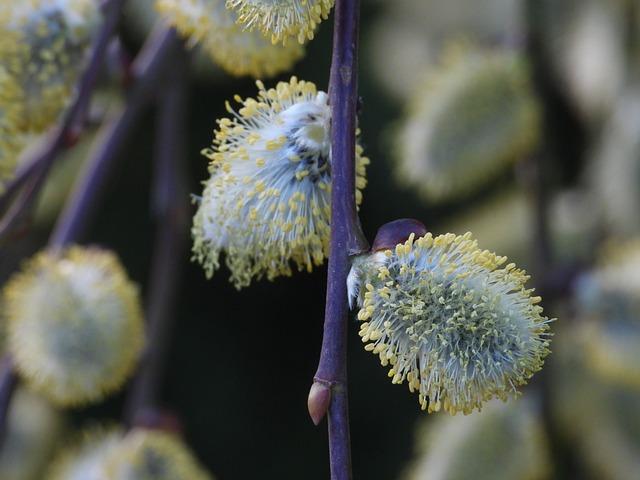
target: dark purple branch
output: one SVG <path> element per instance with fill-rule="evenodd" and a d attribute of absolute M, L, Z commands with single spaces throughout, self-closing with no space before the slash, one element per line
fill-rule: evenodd
<path fill-rule="evenodd" d="M 185 162 L 186 114 L 186 96 L 187 54 L 183 51 L 175 56 L 170 75 L 159 104 L 155 159 L 155 168 L 152 195 L 152 209 L 157 218 L 157 235 L 150 276 L 147 309 L 147 348 L 137 376 L 133 384 L 127 408 L 128 424 L 134 424 L 147 413 L 157 408 L 161 380 L 165 365 L 170 332 L 173 325 L 176 297 L 182 271 L 182 261 L 186 245 L 189 207 L 184 166 Z"/>
<path fill-rule="evenodd" d="M 115 159 L 119 157 L 120 151 L 144 109 L 149 103 L 157 89 L 158 83 L 167 70 L 168 60 L 177 49 L 182 47 L 174 29 L 168 29 L 156 33 L 147 43 L 134 63 L 134 71 L 138 72 L 137 81 L 124 109 L 108 126 L 102 141 L 85 167 L 58 221 L 50 239 L 50 246 L 59 248 L 78 239 L 82 234 L 88 220 L 93 213 L 101 192 L 107 181 Z"/>
<path fill-rule="evenodd" d="M 2 447 L 7 433 L 7 417 L 12 396 L 15 391 L 17 384 L 17 377 L 14 370 L 11 356 L 5 355 L 0 362 L 0 410 L 3 420 L 0 424 L 0 448 Z"/>
<path fill-rule="evenodd" d="M 359 13 L 359 0 L 336 0 L 335 11 L 333 53 L 329 89 L 332 114 L 332 207 L 330 253 L 328 268 L 327 291 L 323 341 L 318 369 L 314 378 L 315 382 L 330 389 L 330 400 L 328 412 L 329 446 L 331 478 L 335 480 L 346 480 L 352 478 L 348 405 L 347 376 L 347 342 L 348 308 L 346 281 L 350 267 L 349 255 L 361 253 L 369 248 L 361 231 L 356 209 L 355 192 L 355 164 L 357 92 L 357 68 Z"/>
<path fill-rule="evenodd" d="M 92 48 L 87 66 L 79 81 L 75 99 L 66 113 L 61 123 L 52 133 L 49 141 L 39 153 L 17 172 L 15 179 L 6 186 L 5 191 L 0 199 L 0 210 L 4 210 L 20 189 L 25 186 L 18 199 L 13 203 L 0 223 L 0 240 L 10 233 L 23 218 L 37 197 L 49 170 L 59 153 L 63 149 L 72 130 L 78 127 L 77 119 L 85 117 L 98 76 L 103 64 L 108 45 L 116 30 L 125 0 L 106 0 L 103 6 L 104 20 Z M 2 446 L 7 426 L 7 419 L 10 403 L 18 383 L 11 358 L 8 354 L 2 359 L 0 375 L 0 447 Z"/>
<path fill-rule="evenodd" d="M 123 143 L 144 108 L 152 98 L 157 89 L 158 81 L 165 75 L 169 56 L 182 46 L 174 30 L 163 30 L 157 32 L 147 43 L 136 60 L 137 70 L 139 77 L 125 109 L 109 126 L 102 142 L 80 177 L 75 189 L 57 223 L 49 242 L 49 247 L 57 249 L 77 240 L 92 212 L 96 202 L 96 198 L 106 181 L 107 174 Z M 0 403 L 0 433 L 6 428 L 7 415 L 9 406 L 17 381 L 10 381 L 2 392 L 3 397 Z M 51 162 L 61 147 L 51 146 L 46 153 L 46 162 Z M 15 379 L 12 367 L 5 367 L 12 360 L 6 356 L 4 369 L 9 368 L 3 375 Z M 67 119 L 72 119 L 81 114 L 81 107 L 74 107 L 74 115 L 68 114 Z M 61 142 L 61 137 L 55 137 Z"/>
<path fill-rule="evenodd" d="M 44 183 L 48 172 L 60 152 L 65 146 L 69 137 L 76 134 L 86 116 L 92 94 L 102 67 L 109 43 L 115 33 L 125 0 L 107 0 L 103 6 L 104 22 L 98 33 L 90 54 L 88 64 L 79 82 L 75 98 L 65 115 L 62 121 L 53 131 L 48 142 L 32 159 L 27 160 L 23 167 L 19 169 L 14 179 L 8 183 L 0 200 L 0 210 L 5 210 L 11 200 L 23 186 L 27 185 L 8 211 L 0 223 L 0 239 L 4 238 L 10 232 L 23 220 L 35 201 Z"/>

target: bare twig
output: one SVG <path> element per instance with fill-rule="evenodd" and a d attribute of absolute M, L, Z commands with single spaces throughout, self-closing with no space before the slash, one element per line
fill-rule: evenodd
<path fill-rule="evenodd" d="M 0 447 L 3 445 L 7 431 L 7 424 L 6 420 L 11 400 L 17 384 L 17 378 L 14 371 L 12 358 L 8 355 L 5 355 L 0 362 L 0 410 L 4 419 L 0 424 Z"/>
<path fill-rule="evenodd" d="M 184 168 L 186 127 L 186 86 L 185 77 L 187 69 L 186 52 L 182 51 L 175 55 L 168 81 L 160 99 L 155 158 L 155 171 L 152 194 L 152 207 L 157 218 L 157 235 L 150 276 L 147 309 L 147 347 L 140 369 L 132 387 L 127 408 L 128 424 L 135 424 L 146 411 L 157 408 L 160 383 L 165 364 L 169 337 L 174 317 L 174 307 L 181 274 L 183 254 L 185 250 L 188 212 L 189 207 Z"/>
<path fill-rule="evenodd" d="M 109 125 L 101 143 L 79 178 L 75 189 L 58 221 L 49 241 L 49 248 L 59 249 L 71 242 L 77 241 L 93 211 L 99 193 L 106 182 L 107 174 L 118 155 L 119 151 L 143 109 L 153 97 L 160 81 L 166 73 L 167 61 L 176 49 L 183 49 L 175 31 L 170 28 L 159 31 L 149 40 L 136 60 L 138 78 L 125 110 Z M 9 382 L 0 405 L 0 433 L 5 429 L 9 404 L 17 382 Z M 58 150 L 52 149 L 47 155 L 54 155 Z M 10 357 L 6 357 L 4 362 L 11 362 Z M 7 371 L 4 375 L 14 375 Z"/>
<path fill-rule="evenodd" d="M 78 119 L 85 117 L 93 90 L 97 82 L 98 75 L 103 64 L 108 45 L 116 30 L 123 5 L 126 0 L 106 0 L 103 9 L 105 20 L 92 47 L 87 67 L 80 79 L 75 98 L 59 126 L 55 128 L 43 150 L 21 168 L 12 182 L 7 185 L 0 201 L 0 210 L 4 210 L 20 189 L 25 187 L 0 222 L 0 241 L 7 236 L 24 217 L 35 200 L 54 161 L 65 145 L 69 135 L 78 125 Z M 2 358 L 0 377 L 0 447 L 2 446 L 6 432 L 8 412 L 12 398 L 18 383 L 11 356 L 7 354 Z"/>
<path fill-rule="evenodd" d="M 324 332 L 321 354 L 310 397 L 310 412 L 314 417 L 314 397 L 318 399 L 318 405 L 325 409 L 328 403 L 328 423 L 331 478 L 335 480 L 344 480 L 352 478 L 347 383 L 347 329 L 348 307 L 346 281 L 350 266 L 349 256 L 367 251 L 368 247 L 361 230 L 357 214 L 355 198 L 355 165 L 357 90 L 357 59 L 359 16 L 359 0 L 336 0 L 335 12 L 333 54 L 329 89 L 332 114 L 332 209 L 330 255 L 328 268 L 327 291 Z"/>
<path fill-rule="evenodd" d="M 159 82 L 163 77 L 169 64 L 168 60 L 177 49 L 182 47 L 174 29 L 165 29 L 156 33 L 147 43 L 133 65 L 134 72 L 138 72 L 137 81 L 124 109 L 108 126 L 102 141 L 85 167 L 58 221 L 50 239 L 50 247 L 59 248 L 79 238 L 96 205 L 100 193 L 108 178 L 114 160 L 117 156 L 144 109 L 149 103 L 157 89 Z"/>
<path fill-rule="evenodd" d="M 76 134 L 81 126 L 89 106 L 91 97 L 104 62 L 109 43 L 114 36 L 125 0 L 106 0 L 103 8 L 104 14 L 104 21 L 91 50 L 87 67 L 80 79 L 74 100 L 67 111 L 61 123 L 54 129 L 44 147 L 32 158 L 27 160 L 17 173 L 14 179 L 6 185 L 5 191 L 0 199 L 0 210 L 8 210 L 0 222 L 0 239 L 4 238 L 25 218 L 36 199 L 43 185 L 49 170 L 54 163 L 60 152 L 65 146 L 69 137 Z M 15 198 L 14 203 L 7 209 L 10 201 Z M 15 197 L 24 186 L 17 199 Z"/>

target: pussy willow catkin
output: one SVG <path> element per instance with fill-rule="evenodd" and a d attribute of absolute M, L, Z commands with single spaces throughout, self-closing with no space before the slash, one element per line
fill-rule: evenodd
<path fill-rule="evenodd" d="M 156 7 L 166 19 L 194 44 L 200 44 L 215 62 L 232 75 L 240 76 L 249 75 L 256 78 L 270 77 L 290 69 L 304 54 L 304 48 L 293 41 L 285 46 L 272 44 L 259 32 L 244 31 L 238 26 L 236 13 L 225 7 L 225 0 L 156 0 Z"/>
<path fill-rule="evenodd" d="M 415 188 L 429 201 L 443 201 L 458 197 L 473 190 L 498 173 L 509 164 L 526 157 L 536 144 L 539 134 L 539 110 L 529 84 L 527 69 L 523 59 L 515 53 L 504 51 L 474 51 L 461 44 L 457 44 L 448 49 L 440 65 L 429 71 L 426 81 L 421 84 L 409 101 L 408 114 L 395 136 L 396 170 L 400 181 Z"/>
<path fill-rule="evenodd" d="M 577 336 L 580 340 L 586 364 L 592 371 L 608 381 L 634 388 L 640 387 L 640 322 L 637 313 L 640 308 L 640 241 L 633 240 L 625 242 L 612 242 L 605 248 L 597 265 L 592 271 L 584 274 L 576 283 L 576 312 L 580 320 Z"/>
<path fill-rule="evenodd" d="M 114 254 L 95 248 L 71 247 L 60 254 L 44 251 L 27 262 L 21 272 L 15 274 L 4 288 L 4 303 L 8 332 L 8 348 L 15 361 L 18 372 L 28 385 L 56 404 L 64 406 L 85 404 L 98 400 L 120 388 L 133 371 L 143 347 L 143 327 L 141 307 L 137 287 L 131 282 Z"/>
<path fill-rule="evenodd" d="M 24 131 L 41 132 L 55 122 L 70 100 L 80 74 L 99 21 L 99 4 L 92 0 L 24 0 L 17 2 L 3 2 L 0 6 L 0 66 L 13 80 L 12 93 L 2 92 L 2 100 L 13 104 L 16 127 Z"/>
<path fill-rule="evenodd" d="M 0 454 L 0 477 L 4 480 L 35 480 L 41 478 L 43 470 L 48 467 L 53 453 L 58 450 L 61 437 L 66 433 L 66 417 L 62 412 L 39 395 L 29 391 L 25 388 L 18 387 L 13 396 L 9 407 L 6 428 L 4 435 L 2 450 Z"/>
<path fill-rule="evenodd" d="M 515 479 L 544 480 L 550 478 L 551 466 L 548 440 L 543 426 L 540 406 L 535 396 L 506 404 L 498 401 L 489 402 L 481 413 L 477 412 L 467 416 L 441 416 L 434 420 L 430 419 L 420 426 L 416 441 L 419 446 L 419 455 L 408 470 L 404 480 L 461 480 L 469 479 L 480 480 L 510 480 Z"/>
<path fill-rule="evenodd" d="M 22 102 L 16 100 L 21 98 L 20 88 L 15 78 L 5 70 L 0 68 L 0 193 L 4 190 L 4 183 L 14 177 L 19 157 L 25 145 L 26 136 L 20 131 L 19 126 L 21 120 L 23 108 Z"/>
<path fill-rule="evenodd" d="M 353 265 L 349 280 L 350 296 L 356 300 L 359 308 L 358 319 L 362 321 L 360 332 L 366 350 L 378 355 L 383 366 L 390 366 L 389 375 L 394 383 L 407 383 L 411 391 L 418 391 L 421 408 L 433 412 L 443 409 L 452 414 L 480 409 L 485 402 L 494 397 L 505 399 L 542 367 L 544 357 L 549 353 L 549 319 L 543 316 L 539 297 L 532 296 L 533 290 L 525 287 L 528 276 L 512 264 L 503 266 L 507 259 L 478 248 L 470 233 L 460 237 L 449 233 L 435 237 L 429 233 L 417 239 L 413 233 L 406 242 L 397 244 L 395 248 L 383 250 L 357 258 Z"/>
<path fill-rule="evenodd" d="M 213 480 L 213 477 L 202 468 L 182 440 L 176 435 L 156 430 L 134 429 L 128 433 L 118 445 L 109 452 L 105 469 L 107 474 L 106 478 L 116 480 Z"/>
<path fill-rule="evenodd" d="M 316 28 L 321 21 L 327 18 L 335 0 L 226 0 L 226 5 L 237 12 L 239 23 L 249 30 L 258 29 L 274 43 L 285 42 L 290 38 L 296 38 L 300 44 L 308 40 L 313 39 Z"/>
<path fill-rule="evenodd" d="M 82 432 L 72 445 L 61 450 L 47 471 L 47 479 L 52 480 L 105 480 L 115 478 L 107 476 L 106 463 L 110 453 L 122 442 L 124 433 L 119 427 L 92 427 Z"/>
<path fill-rule="evenodd" d="M 209 277 L 219 268 L 219 256 L 224 252 L 232 281 L 238 288 L 248 285 L 253 278 L 266 277 L 270 279 L 292 273 L 292 266 L 310 271 L 314 265 L 320 265 L 328 254 L 330 219 L 331 163 L 330 144 L 331 116 L 327 94 L 317 90 L 315 84 L 292 77 L 289 82 L 279 82 L 275 88 L 267 90 L 261 82 L 257 82 L 259 90 L 257 98 L 235 99 L 242 106 L 236 111 L 227 103 L 227 108 L 232 117 L 219 120 L 212 148 L 203 152 L 211 161 L 209 168 L 211 175 L 205 186 L 192 227 L 194 257 L 203 265 Z M 362 147 L 356 146 L 357 204 L 361 202 L 361 191 L 366 183 L 364 170 L 369 160 L 362 156 Z"/>

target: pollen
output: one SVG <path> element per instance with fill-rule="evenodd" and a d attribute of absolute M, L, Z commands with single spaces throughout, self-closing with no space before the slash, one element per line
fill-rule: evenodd
<path fill-rule="evenodd" d="M 334 0 L 226 0 L 227 7 L 236 11 L 238 16 L 238 22 L 248 31 L 259 30 L 275 44 L 281 42 L 288 44 L 287 40 L 293 37 L 301 44 L 313 38 L 317 27 L 322 21 L 327 19 L 330 11 L 334 4 Z"/>
<path fill-rule="evenodd" d="M 128 433 L 118 445 L 110 451 L 109 457 L 106 462 L 106 478 L 122 480 L 212 480 L 213 477 L 204 470 L 180 438 L 173 434 L 154 430 L 134 429 Z"/>
<path fill-rule="evenodd" d="M 202 264 L 208 277 L 218 268 L 220 254 L 224 251 L 232 282 L 238 288 L 249 285 L 253 278 L 265 277 L 270 280 L 282 275 L 292 275 L 292 267 L 307 271 L 322 263 L 328 254 L 330 223 L 330 191 L 331 179 L 330 130 L 331 120 L 327 94 L 317 90 L 315 85 L 292 77 L 289 82 L 281 82 L 274 88 L 268 90 L 258 81 L 258 98 L 241 101 L 239 110 L 230 109 L 233 118 L 219 120 L 212 148 L 203 152 L 211 161 L 209 168 L 211 175 L 205 186 L 192 227 L 194 259 Z M 356 183 L 358 190 L 365 185 L 365 168 L 369 161 L 356 148 Z"/>
<path fill-rule="evenodd" d="M 237 14 L 225 7 L 225 0 L 156 0 L 156 6 L 162 16 L 184 36 L 189 39 L 191 45 L 200 45 L 213 60 L 217 64 L 229 73 L 236 76 L 271 77 L 291 69 L 295 63 L 304 56 L 304 48 L 295 42 L 287 45 L 274 45 L 259 32 L 243 31 L 237 24 Z"/>
<path fill-rule="evenodd" d="M 10 279 L 3 292 L 8 334 L 8 348 L 15 360 L 17 371 L 29 386 L 57 405 L 66 406 L 81 405 L 96 401 L 120 388 L 133 371 L 143 347 L 143 321 L 137 287 L 130 281 L 114 254 L 94 248 L 71 247 L 62 253 L 42 252 L 26 263 L 23 270 Z"/>
<path fill-rule="evenodd" d="M 395 152 L 397 177 L 401 183 L 414 188 L 428 201 L 436 202 L 450 200 L 472 192 L 514 163 L 526 157 L 537 144 L 540 130 L 539 107 L 530 85 L 527 66 L 522 58 L 513 52 L 472 50 L 462 43 L 456 43 L 449 48 L 440 64 L 429 71 L 410 101 L 406 119 L 397 132 Z"/>
<path fill-rule="evenodd" d="M 480 248 L 469 233 L 462 236 L 447 234 L 434 237 L 428 233 L 417 239 L 412 233 L 408 240 L 395 248 L 357 258 L 353 265 L 349 289 L 359 308 L 358 319 L 364 322 L 359 333 L 366 349 L 378 355 L 383 366 L 390 366 L 389 374 L 394 384 L 408 383 L 410 391 L 418 393 L 421 408 L 430 412 L 444 410 L 451 414 L 479 410 L 486 401 L 494 397 L 505 399 L 542 367 L 544 359 L 549 352 L 549 319 L 543 316 L 538 298 L 532 296 L 533 290 L 525 287 L 528 275 L 511 264 L 503 267 L 507 259 Z"/>

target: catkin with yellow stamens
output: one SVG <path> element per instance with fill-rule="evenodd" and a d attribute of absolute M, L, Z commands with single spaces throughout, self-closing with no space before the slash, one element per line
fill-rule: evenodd
<path fill-rule="evenodd" d="M 75 444 L 61 450 L 49 469 L 46 478 L 50 480 L 117 480 L 114 478 L 107 476 L 106 463 L 110 453 L 121 443 L 124 433 L 120 428 L 114 427 L 109 428 L 99 427 L 93 427 L 84 431 L 75 442 Z"/>
<path fill-rule="evenodd" d="M 412 233 L 407 241 L 396 246 L 359 257 L 354 261 L 348 284 L 351 297 L 357 301 L 361 336 L 366 349 L 379 357 L 382 365 L 390 367 L 389 376 L 396 385 L 407 381 L 410 391 L 417 391 L 422 409 L 434 412 L 443 409 L 451 414 L 479 410 L 486 401 L 494 397 L 505 399 L 542 367 L 544 359 L 549 352 L 549 319 L 542 315 L 541 299 L 525 286 L 528 276 L 513 264 L 506 264 L 506 258 L 479 248 L 469 232 L 462 236 L 447 234 L 434 237 L 429 233 L 418 238 Z"/>
<path fill-rule="evenodd" d="M 501 51 L 473 51 L 457 44 L 449 49 L 442 64 L 429 74 L 427 81 L 419 87 L 410 101 L 408 115 L 396 136 L 397 175 L 402 182 L 413 187 L 429 201 L 445 201 L 472 191 L 504 169 L 508 165 L 527 156 L 536 144 L 539 134 L 539 110 L 529 84 L 528 73 L 524 60 L 514 53 Z"/>
<path fill-rule="evenodd" d="M 70 406 L 85 404 L 97 401 L 120 388 L 133 371 L 143 347 L 143 331 L 142 312 L 137 288 L 128 278 L 126 273 L 113 253 L 95 248 L 72 247 L 60 253 L 43 251 L 26 263 L 22 271 L 13 276 L 3 290 L 8 334 L 8 349 L 15 361 L 17 371 L 27 384 L 57 405 Z"/>
<path fill-rule="evenodd" d="M 594 270 L 583 275 L 576 283 L 576 309 L 580 319 L 580 327 L 576 333 L 581 342 L 586 364 L 595 373 L 605 380 L 634 388 L 640 388 L 640 321 L 636 313 L 640 310 L 640 241 L 636 239 L 621 243 L 615 242 L 610 243 L 603 253 L 598 265 Z"/>
<path fill-rule="evenodd" d="M 223 0 L 157 0 L 156 7 L 166 19 L 194 44 L 200 44 L 214 61 L 230 74 L 238 76 L 250 75 L 256 78 L 271 77 L 288 70 L 304 55 L 304 47 L 293 42 L 285 46 L 272 44 L 258 32 L 243 31 L 237 24 L 236 13 L 227 9 Z"/>
<path fill-rule="evenodd" d="M 535 399 L 529 398 L 506 404 L 495 401 L 489 403 L 481 413 L 476 412 L 468 416 L 442 417 L 426 422 L 420 428 L 416 439 L 420 449 L 420 456 L 413 462 L 406 475 L 404 480 L 462 480 L 466 479 L 483 480 L 510 480 L 515 479 L 544 480 L 549 478 L 551 467 L 548 442 L 542 422 L 540 408 Z"/>
<path fill-rule="evenodd" d="M 203 152 L 211 161 L 209 168 L 211 175 L 205 185 L 192 228 L 194 258 L 202 264 L 208 277 L 219 268 L 219 257 L 224 252 L 232 281 L 238 288 L 249 285 L 253 278 L 272 278 L 292 274 L 292 266 L 310 271 L 328 256 L 330 223 L 331 157 L 331 114 L 326 93 L 317 90 L 315 84 L 292 77 L 289 82 L 281 82 L 274 88 L 268 90 L 258 81 L 258 98 L 236 99 L 241 105 L 237 111 L 227 104 L 227 108 L 232 117 L 219 120 L 212 147 Z M 366 186 L 365 169 L 369 160 L 362 155 L 362 147 L 356 145 L 356 202 L 361 203 L 361 190 Z"/>
<path fill-rule="evenodd" d="M 23 131 L 41 132 L 54 123 L 71 99 L 98 24 L 99 14 L 98 4 L 92 0 L 22 0 L 18 2 L 3 2 L 0 6 L 0 68 L 11 76 L 15 87 L 7 101 L 14 104 L 15 126 Z M 2 92 L 3 97 L 9 97 L 9 92 Z"/>
<path fill-rule="evenodd" d="M 107 479 L 120 480 L 213 480 L 212 476 L 204 470 L 180 438 L 173 434 L 156 430 L 135 429 L 129 432 L 119 444 L 110 453 L 106 463 Z"/>
<path fill-rule="evenodd" d="M 297 39 L 301 44 L 313 38 L 317 27 L 321 21 L 326 19 L 334 4 L 334 0 L 226 0 L 226 6 L 236 11 L 238 15 L 238 22 L 248 30 L 258 29 L 274 43 L 282 42 L 286 43 L 289 38 Z"/>

